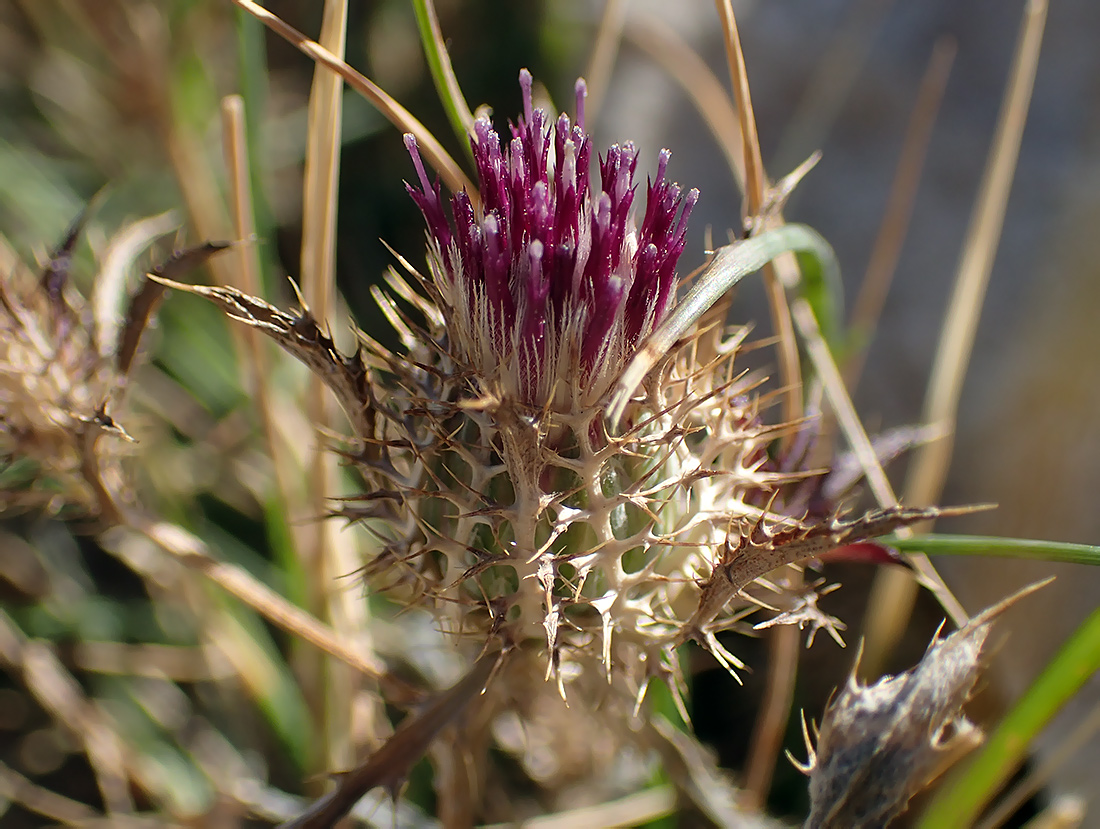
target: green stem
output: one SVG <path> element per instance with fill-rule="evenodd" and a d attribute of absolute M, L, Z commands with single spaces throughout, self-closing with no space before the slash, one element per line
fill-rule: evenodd
<path fill-rule="evenodd" d="M 1038 540 L 942 534 L 931 534 L 904 539 L 892 536 L 881 539 L 882 543 L 903 552 L 921 552 L 931 555 L 961 555 L 1016 558 L 1094 565 L 1100 565 L 1100 546 Z"/>
<path fill-rule="evenodd" d="M 422 44 L 430 71 L 443 107 L 455 133 L 468 158 L 473 161 L 473 153 L 469 138 L 473 122 L 473 115 L 460 89 L 444 43 L 432 0 L 412 0 Z"/>
<path fill-rule="evenodd" d="M 236 29 L 238 49 L 238 78 L 240 93 L 244 101 L 244 110 L 246 141 L 249 164 L 254 227 L 258 238 L 269 242 L 274 239 L 276 230 L 274 215 L 266 197 L 267 190 L 264 184 L 265 165 L 263 148 L 264 120 L 268 98 L 269 82 L 267 70 L 267 55 L 262 24 L 244 10 L 237 8 L 236 13 Z M 261 284 L 265 292 L 283 289 L 283 282 L 269 245 L 261 244 L 258 248 L 261 273 Z"/>

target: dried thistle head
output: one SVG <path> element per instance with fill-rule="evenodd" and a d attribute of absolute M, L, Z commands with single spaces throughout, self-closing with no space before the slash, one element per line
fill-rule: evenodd
<path fill-rule="evenodd" d="M 0 247 L 0 392 L 0 509 L 37 510 L 65 516 L 114 520 L 116 515 L 101 516 L 132 498 L 121 463 L 133 441 L 115 418 L 131 370 L 137 358 L 140 339 L 163 293 L 163 286 L 148 279 L 134 296 L 127 297 L 126 274 L 134 258 L 153 239 L 176 228 L 172 213 L 138 220 L 112 238 L 95 274 L 88 298 L 71 285 L 74 249 L 87 217 L 85 209 L 37 275 L 5 246 Z M 177 275 L 196 266 L 226 245 L 208 244 L 176 253 L 152 273 Z M 126 308 L 123 321 L 118 318 L 121 306 Z"/>
<path fill-rule="evenodd" d="M 84 471 L 90 460 L 90 443 L 102 432 L 125 438 L 125 434 L 106 412 L 107 402 L 120 377 L 115 356 L 101 347 L 88 303 L 70 284 L 73 251 L 83 223 L 83 216 L 75 222 L 38 276 L 9 250 L 4 250 L 0 287 L 0 476 L 0 509 L 62 511 L 84 515 L 97 513 L 97 500 Z M 105 441 L 100 452 L 102 474 L 120 484 L 120 440 Z"/>

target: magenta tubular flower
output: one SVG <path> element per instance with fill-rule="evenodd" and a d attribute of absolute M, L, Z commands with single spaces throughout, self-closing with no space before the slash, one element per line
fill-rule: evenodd
<path fill-rule="evenodd" d="M 632 143 L 613 145 L 599 161 L 599 181 L 590 176 L 591 141 L 584 131 L 583 103 L 586 91 L 583 81 L 576 82 L 577 116 L 575 125 L 564 113 L 553 123 L 545 110 L 532 106 L 532 75 L 525 69 L 519 74 L 525 108 L 505 148 L 488 119 L 477 119 L 471 140 L 479 182 L 480 208 L 463 191 L 451 198 L 451 220 L 446 216 L 438 182 L 430 182 L 412 136 L 405 136 L 421 187 L 406 186 L 426 219 L 432 276 L 448 310 L 448 327 L 457 357 L 475 371 L 488 391 L 533 406 L 572 410 L 597 404 L 638 344 L 667 315 L 676 285 L 676 265 L 685 243 L 686 223 L 699 191 L 687 192 L 665 178 L 670 152 L 662 150 L 655 179 L 648 183 L 645 216 L 637 229 L 632 212 L 637 151 Z"/>

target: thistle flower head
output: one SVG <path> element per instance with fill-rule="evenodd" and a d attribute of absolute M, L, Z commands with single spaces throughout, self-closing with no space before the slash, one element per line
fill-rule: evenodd
<path fill-rule="evenodd" d="M 723 328 L 706 321 L 688 328 L 625 406 L 623 434 L 609 434 L 603 421 L 624 369 L 671 310 L 688 214 L 697 197 L 667 180 L 668 153 L 662 153 L 639 226 L 632 216 L 637 153 L 630 143 L 610 148 L 590 178 L 591 143 L 583 127 L 583 85 L 578 85 L 578 124 L 563 115 L 554 122 L 532 103 L 530 74 L 520 75 L 525 107 L 505 148 L 487 120 L 477 121 L 472 142 L 480 193 L 456 193 L 447 211 L 439 184 L 430 181 L 413 140 L 406 138 L 420 186 L 408 188 L 427 221 L 429 275 L 389 273 L 390 291 L 375 294 L 402 341 L 395 352 L 362 331 L 356 354 L 342 355 L 308 310 L 290 315 L 230 288 L 188 288 L 215 300 L 234 318 L 259 328 L 312 368 L 335 391 L 357 435 L 347 455 L 362 471 L 367 491 L 341 508 L 341 515 L 368 524 L 379 544 L 363 575 L 398 601 L 431 610 L 442 628 L 486 644 L 517 646 L 525 665 L 543 660 L 559 680 L 585 683 L 581 696 L 599 697 L 611 682 L 617 700 L 639 705 L 651 678 L 678 679 L 678 647 L 695 640 L 731 669 L 741 664 L 716 638 L 760 606 L 783 609 L 774 622 L 836 628 L 795 583 L 766 577 L 778 568 L 938 514 L 933 511 L 890 509 L 843 521 L 819 477 L 808 476 L 797 452 L 773 453 L 775 439 L 807 425 L 768 424 L 758 389 L 765 379 L 734 366 L 748 329 Z"/>
<path fill-rule="evenodd" d="M 599 160 L 598 181 L 590 175 L 591 138 L 584 131 L 585 82 L 576 82 L 576 124 L 564 113 L 556 120 L 532 103 L 532 76 L 526 69 L 520 73 L 524 113 L 511 128 L 511 138 L 505 146 L 487 118 L 477 119 L 471 141 L 479 182 L 478 204 L 464 191 L 451 198 L 451 218 L 446 216 L 438 182 L 430 182 L 412 135 L 405 136 L 421 186 L 406 186 L 426 219 L 434 283 L 451 313 L 447 325 L 458 358 L 472 368 L 490 392 L 539 408 L 549 405 L 566 410 L 590 407 L 600 399 L 638 344 L 666 315 L 675 290 L 677 261 L 684 248 L 687 219 L 699 191 L 686 193 L 665 177 L 670 152 L 661 151 L 655 178 L 648 182 L 645 214 L 639 229 L 633 213 L 637 152 L 632 142 L 613 146 Z"/>

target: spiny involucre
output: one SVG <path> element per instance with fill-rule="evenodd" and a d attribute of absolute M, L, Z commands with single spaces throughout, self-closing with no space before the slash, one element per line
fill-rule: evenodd
<path fill-rule="evenodd" d="M 687 217 L 698 196 L 667 180 L 669 152 L 661 152 L 639 226 L 634 217 L 636 151 L 631 143 L 612 147 L 598 161 L 599 177 L 590 176 L 591 142 L 583 127 L 584 83 L 577 85 L 577 124 L 564 115 L 555 120 L 533 104 L 531 76 L 522 72 L 524 111 L 505 146 L 486 118 L 475 121 L 471 143 L 479 180 L 478 194 L 456 193 L 447 210 L 438 185 L 430 180 L 411 136 L 406 138 L 419 186 L 407 188 L 427 220 L 428 273 L 388 274 L 389 291 L 374 294 L 399 335 L 402 349 L 394 353 L 363 332 L 355 355 L 342 355 L 308 312 L 290 315 L 232 289 L 179 286 L 214 299 L 236 319 L 258 327 L 321 375 L 338 396 L 357 435 L 348 457 L 362 469 L 368 491 L 340 512 L 365 522 L 382 541 L 365 574 L 407 604 L 430 608 L 457 636 L 545 653 L 557 677 L 617 676 L 638 699 L 653 676 L 677 677 L 676 648 L 688 639 L 700 642 L 729 666 L 738 662 L 714 637 L 759 604 L 754 583 L 774 569 L 926 516 L 927 512 L 894 509 L 845 523 L 821 497 L 824 478 L 806 479 L 799 453 L 768 453 L 773 440 L 792 426 L 765 424 L 756 390 L 764 378 L 740 372 L 733 362 L 747 331 L 707 318 L 660 363 L 625 409 L 621 434 L 605 426 L 608 403 L 623 368 L 675 305 L 677 261 L 685 246 Z M 810 601 L 786 603 L 780 584 L 768 583 L 769 604 L 784 606 L 783 623 L 830 624 Z"/>

